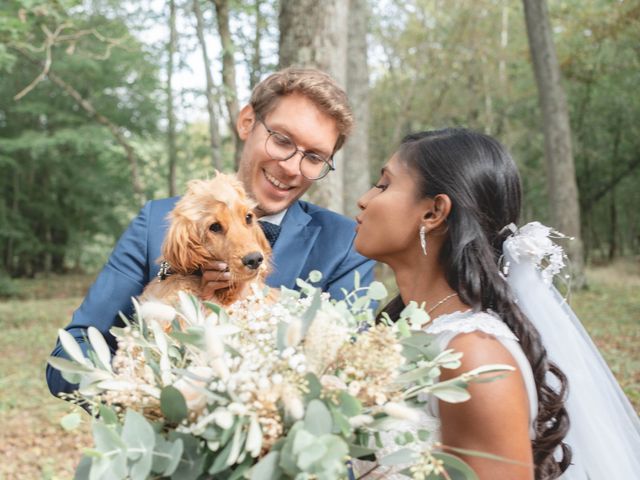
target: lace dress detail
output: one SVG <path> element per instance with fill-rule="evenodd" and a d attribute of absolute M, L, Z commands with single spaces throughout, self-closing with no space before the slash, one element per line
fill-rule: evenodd
<path fill-rule="evenodd" d="M 519 345 L 516 337 L 502 320 L 493 312 L 474 312 L 470 311 L 458 312 L 441 316 L 437 318 L 425 328 L 425 332 L 435 336 L 435 340 L 441 349 L 445 349 L 454 337 L 460 334 L 477 331 L 485 333 L 494 337 L 504 345 L 512 354 L 522 373 L 530 402 L 530 415 L 533 419 L 538 408 L 534 381 L 530 366 Z M 388 430 L 381 432 L 381 440 L 383 447 L 377 450 L 376 457 L 379 459 L 402 448 L 395 443 L 395 439 L 400 433 L 409 432 L 416 438 L 419 430 L 425 430 L 431 433 L 427 441 L 412 444 L 411 448 L 421 450 L 433 444 L 441 439 L 440 424 L 437 406 L 437 399 L 428 395 L 418 399 L 428 401 L 426 408 L 420 411 L 418 422 L 411 422 L 404 420 L 390 420 L 388 424 Z M 378 466 L 373 462 L 355 460 L 353 464 L 355 476 L 359 478 L 372 471 L 362 478 L 367 480 L 374 479 L 405 480 L 407 476 L 397 473 L 411 465 L 406 465 L 390 467 Z"/>

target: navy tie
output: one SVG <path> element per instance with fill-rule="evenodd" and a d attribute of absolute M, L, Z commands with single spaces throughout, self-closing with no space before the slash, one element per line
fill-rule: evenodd
<path fill-rule="evenodd" d="M 264 233 L 266 238 L 270 244 L 272 249 L 280 233 L 281 226 L 265 221 L 259 221 L 261 227 Z"/>

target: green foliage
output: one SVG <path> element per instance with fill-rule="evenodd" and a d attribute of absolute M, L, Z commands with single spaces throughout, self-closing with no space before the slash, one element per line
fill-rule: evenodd
<path fill-rule="evenodd" d="M 17 101 L 14 97 L 42 73 L 45 53 L 38 49 L 47 45 L 45 32 L 53 32 L 64 23 L 65 27 L 51 47 L 51 72 L 73 87 L 101 115 L 105 116 L 128 136 L 142 139 L 157 131 L 157 67 L 138 41 L 130 37 L 123 18 L 111 18 L 78 7 L 70 17 L 68 8 L 77 6 L 78 2 L 20 2 L 9 2 L 1 17 L 0 36 L 7 39 L 5 49 L 13 58 L 11 74 L 0 76 L 0 234 L 0 263 L 11 276 L 32 275 L 40 271 L 62 271 L 85 262 L 84 247 L 106 237 L 109 245 L 122 230 L 134 210 L 129 164 L 122 149 L 108 129 L 96 122 L 59 86 L 45 79 Z"/>
<path fill-rule="evenodd" d="M 372 26 L 374 55 L 370 59 L 372 72 L 370 149 L 372 179 L 376 177 L 381 166 L 393 152 L 404 135 L 414 131 L 452 126 L 465 126 L 494 135 L 510 149 L 521 171 L 524 195 L 523 223 L 535 219 L 548 223 L 549 218 L 541 118 L 523 18 L 522 2 L 476 1 L 472 6 L 462 0 L 451 0 L 445 9 L 437 2 L 422 0 L 407 2 L 393 0 L 373 7 Z M 633 94 L 640 79 L 640 58 L 637 50 L 640 8 L 637 1 L 625 2 L 567 0 L 549 3 L 555 42 L 570 110 L 574 152 L 582 212 L 582 230 L 587 252 L 593 260 L 640 252 L 640 225 L 635 207 L 640 201 L 637 185 L 640 180 L 640 98 Z"/>

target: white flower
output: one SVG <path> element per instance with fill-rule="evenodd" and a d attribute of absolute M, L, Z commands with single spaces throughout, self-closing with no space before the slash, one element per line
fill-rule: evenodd
<path fill-rule="evenodd" d="M 258 422 L 256 417 L 252 416 L 251 418 L 245 446 L 246 451 L 254 458 L 259 455 L 261 450 L 263 437 L 259 422 Z"/>
<path fill-rule="evenodd" d="M 408 406 L 404 403 L 392 402 L 387 402 L 383 407 L 384 412 L 388 415 L 395 418 L 409 421 L 413 422 L 417 422 L 419 419 L 419 414 L 417 410 Z"/>
<path fill-rule="evenodd" d="M 301 399 L 297 393 L 295 393 L 288 389 L 287 393 L 283 393 L 282 399 L 285 409 L 294 420 L 300 420 L 304 415 L 304 405 Z"/>
<path fill-rule="evenodd" d="M 354 428 L 358 428 L 371 423 L 375 420 L 374 419 L 371 415 L 367 415 L 366 414 L 362 415 L 357 415 L 349 418 L 348 420 L 350 425 Z"/>
<path fill-rule="evenodd" d="M 354 381 L 349 384 L 349 385 L 347 390 L 350 395 L 356 397 L 361 390 L 362 386 L 361 382 L 358 381 Z"/>
<path fill-rule="evenodd" d="M 140 314 L 147 322 L 152 321 L 158 322 L 162 328 L 166 330 L 176 316 L 176 311 L 171 305 L 156 301 L 148 301 L 140 304 Z"/>
<path fill-rule="evenodd" d="M 347 384 L 339 378 L 333 375 L 324 375 L 320 377 L 320 382 L 323 388 L 330 390 L 347 390 Z"/>
<path fill-rule="evenodd" d="M 214 411 L 214 421 L 220 428 L 224 429 L 228 429 L 232 426 L 234 421 L 234 417 L 232 413 L 227 409 L 220 407 Z"/>
<path fill-rule="evenodd" d="M 565 265 L 565 256 L 563 248 L 553 242 L 552 237 L 561 238 L 566 238 L 565 236 L 538 222 L 531 222 L 518 229 L 514 234 L 505 241 L 504 248 L 509 252 L 516 262 L 524 261 L 532 263 L 540 271 L 544 281 L 549 284 L 555 275 L 557 275 Z M 504 273 L 508 275 L 508 265 Z"/>

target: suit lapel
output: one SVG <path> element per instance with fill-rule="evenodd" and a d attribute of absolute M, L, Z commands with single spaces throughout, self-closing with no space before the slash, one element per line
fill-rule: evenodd
<path fill-rule="evenodd" d="M 322 227 L 315 225 L 309 225 L 311 218 L 302 208 L 300 202 L 295 202 L 288 210 L 282 222 L 282 230 L 273 250 L 272 267 L 272 272 L 269 276 L 267 283 L 274 287 L 284 286 L 290 288 L 295 288 L 295 279 L 299 277 L 317 237 Z"/>

